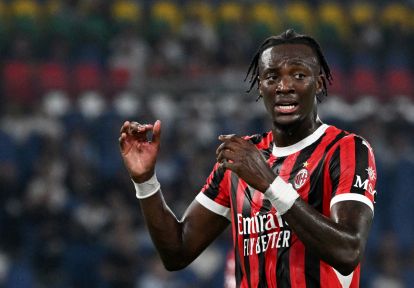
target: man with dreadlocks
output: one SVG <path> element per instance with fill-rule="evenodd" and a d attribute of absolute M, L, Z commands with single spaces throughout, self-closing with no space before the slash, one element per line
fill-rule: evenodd
<path fill-rule="evenodd" d="M 360 265 L 372 220 L 376 178 L 376 171 L 373 152 L 370 146 L 363 138 L 322 122 L 317 115 L 317 100 L 327 94 L 326 82 L 332 79 L 328 65 L 317 42 L 313 38 L 288 30 L 280 35 L 266 39 L 254 57 L 248 72 L 252 89 L 256 84 L 272 124 L 271 131 L 260 135 L 241 137 L 234 135 L 220 135 L 219 139 L 222 143 L 217 150 L 217 162 L 205 185 L 179 221 L 165 203 L 154 171 L 160 140 L 161 123 L 141 125 L 135 122 L 125 122 L 121 128 L 120 147 L 124 162 L 134 183 L 148 229 L 165 266 L 169 270 L 182 269 L 190 263 L 231 223 L 234 243 L 235 275 L 237 287 L 359 287 Z M 153 133 L 152 139 L 146 138 L 149 131 Z"/>

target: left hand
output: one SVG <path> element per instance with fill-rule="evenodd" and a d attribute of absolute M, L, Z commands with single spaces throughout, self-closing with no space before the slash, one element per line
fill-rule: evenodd
<path fill-rule="evenodd" d="M 269 166 L 264 157 L 254 144 L 249 141 L 235 135 L 220 135 L 219 140 L 223 142 L 218 148 L 216 152 L 217 160 L 223 168 L 233 171 L 249 185 L 259 191 L 264 193 L 276 177 L 277 176 Z"/>

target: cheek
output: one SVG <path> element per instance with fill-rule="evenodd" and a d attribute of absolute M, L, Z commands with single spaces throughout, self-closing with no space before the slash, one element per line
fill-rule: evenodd
<path fill-rule="evenodd" d="M 309 100 L 309 102 L 313 102 L 313 101 L 315 98 L 317 90 L 315 83 L 309 83 L 308 85 L 304 85 L 302 88 L 303 95 L 308 95 L 311 97 L 307 97 L 307 100 Z"/>

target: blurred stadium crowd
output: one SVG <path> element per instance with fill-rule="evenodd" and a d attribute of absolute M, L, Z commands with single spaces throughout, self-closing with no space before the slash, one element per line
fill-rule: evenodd
<path fill-rule="evenodd" d="M 176 1 L 90 0 L 86 1 L 30 0 L 1 0 L 0 5 L 0 110 L 0 287 L 219 287 L 223 286 L 225 256 L 231 245 L 228 233 L 218 240 L 190 267 L 178 273 L 166 272 L 159 261 L 142 221 L 132 185 L 122 165 L 118 149 L 119 128 L 125 119 L 132 119 L 144 122 L 163 121 L 163 140 L 157 171 L 167 201 L 179 215 L 200 190 L 214 163 L 218 135 L 225 133 L 250 134 L 267 131 L 270 127 L 261 102 L 256 103 L 257 92 L 245 93 L 249 85 L 243 82 L 250 59 L 263 39 L 292 27 L 319 40 L 332 70 L 334 82 L 328 89 L 329 95 L 320 105 L 321 120 L 361 134 L 370 141 L 376 152 L 379 183 L 374 223 L 363 266 L 363 287 L 414 287 L 414 191 L 414 56 L 414 1 L 277 1 Z"/>

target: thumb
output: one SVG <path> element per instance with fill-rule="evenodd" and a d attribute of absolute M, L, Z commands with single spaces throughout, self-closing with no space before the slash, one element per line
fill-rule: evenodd
<path fill-rule="evenodd" d="M 153 142 L 158 145 L 160 144 L 161 130 L 161 122 L 162 121 L 158 120 L 154 123 L 153 132 L 152 142 Z"/>

